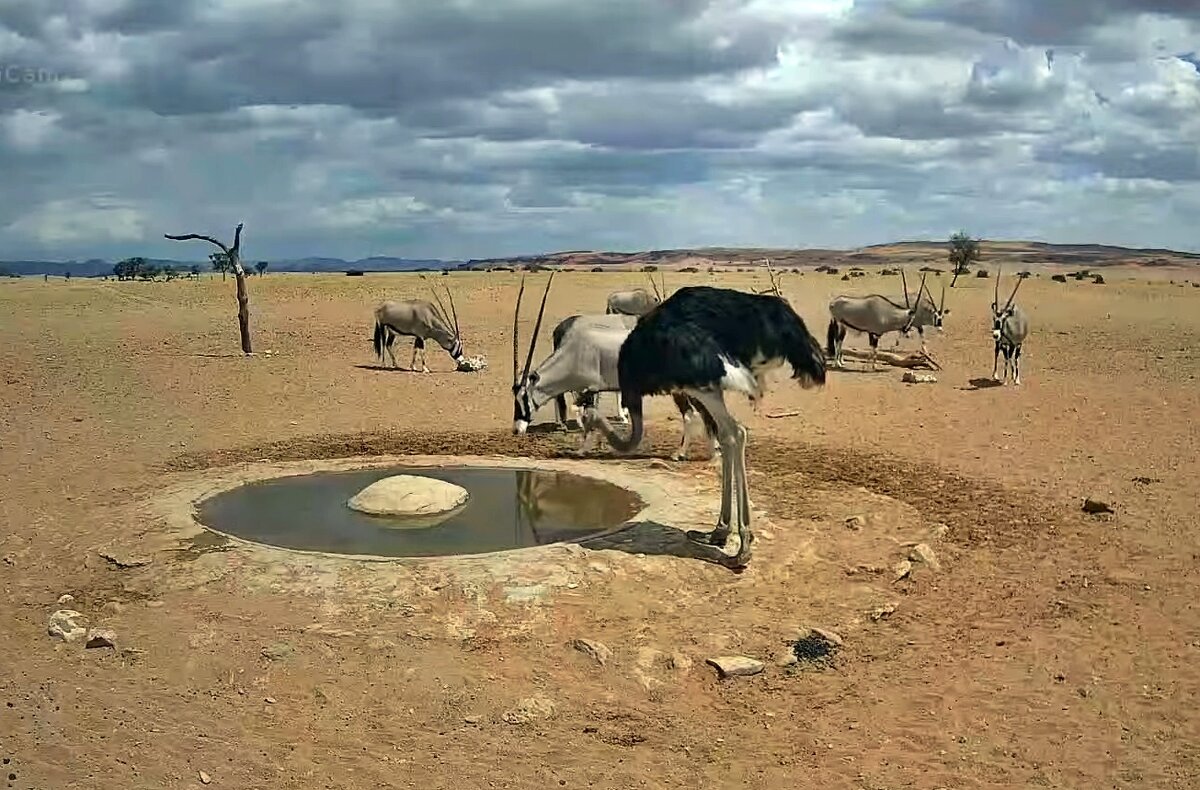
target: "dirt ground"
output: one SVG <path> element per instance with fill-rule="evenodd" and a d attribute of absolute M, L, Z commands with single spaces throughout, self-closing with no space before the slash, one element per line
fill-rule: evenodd
<path fill-rule="evenodd" d="M 681 426 L 667 397 L 649 404 L 648 452 L 629 460 L 598 451 L 586 462 L 566 458 L 578 435 L 510 436 L 511 324 L 518 274 L 450 275 L 469 353 L 487 356 L 485 372 L 457 373 L 446 354 L 430 349 L 430 375 L 375 369 L 368 341 L 376 301 L 426 292 L 415 276 L 268 275 L 250 282 L 256 349 L 272 355 L 238 355 L 232 281 L 137 283 L 28 280 L 0 283 L 0 475 L 0 776 L 9 788 L 571 788 L 787 787 L 798 782 L 828 788 L 1194 788 L 1200 785 L 1200 533 L 1197 529 L 1200 297 L 1187 272 L 1105 269 L 1106 284 L 1050 282 L 1048 269 L 1023 285 L 1019 299 L 1032 318 L 1019 388 L 978 386 L 991 373 L 990 279 L 964 279 L 947 294 L 947 326 L 929 344 L 944 367 L 936 384 L 903 385 L 900 370 L 831 372 L 824 390 L 806 391 L 778 379 L 759 415 L 735 401 L 751 432 L 748 466 L 760 537 L 750 567 L 741 575 L 692 557 L 676 530 L 715 519 L 717 470 L 705 459 L 665 463 Z M 545 547 L 501 560 L 364 563 L 183 539 L 165 508 L 199 486 L 318 459 L 460 454 L 533 458 L 606 468 L 661 492 L 658 515 L 619 539 L 580 548 Z M 784 290 L 816 336 L 824 337 L 827 299 L 837 291 L 901 293 L 898 279 L 873 274 L 851 282 L 810 272 L 785 276 Z M 636 274 L 564 272 L 554 279 L 539 358 L 546 354 L 552 322 L 577 311 L 601 312 L 607 291 L 641 281 Z M 89 649 L 48 636 L 49 615 L 66 605 L 116 633 L 117 649 Z M 830 661 L 781 667 L 776 657 L 810 625 L 833 629 L 845 639 Z M 704 659 L 728 653 L 764 660 L 763 673 L 720 680 Z M 766 288 L 766 274 L 674 274 L 666 282 Z M 912 542 L 926 542 L 937 558 L 892 581 Z M 531 275 L 521 329 L 529 333 L 545 274 Z M 583 637 L 612 649 L 603 666 L 570 644 Z M 1082 514 L 1085 495 L 1111 503 L 1115 516 Z"/>

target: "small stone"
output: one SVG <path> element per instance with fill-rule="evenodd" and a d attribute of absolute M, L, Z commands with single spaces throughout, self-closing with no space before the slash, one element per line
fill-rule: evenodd
<path fill-rule="evenodd" d="M 672 652 L 668 658 L 668 663 L 669 667 L 682 673 L 690 671 L 693 665 L 692 659 L 686 655 L 680 652 Z"/>
<path fill-rule="evenodd" d="M 935 571 L 939 571 L 941 568 L 940 563 L 933 551 L 927 544 L 921 543 L 913 547 L 909 552 L 908 559 L 912 562 L 923 562 Z"/>
<path fill-rule="evenodd" d="M 855 515 L 845 519 L 844 523 L 847 529 L 854 530 L 859 530 L 865 525 L 866 521 L 864 517 L 860 515 Z"/>
<path fill-rule="evenodd" d="M 1085 498 L 1082 507 L 1083 512 L 1094 515 L 1101 514 L 1110 514 L 1115 512 L 1108 503 L 1102 501 Z"/>
<path fill-rule="evenodd" d="M 53 613 L 49 619 L 48 630 L 49 635 L 65 642 L 71 642 L 83 637 L 87 633 L 86 628 L 81 625 L 79 620 L 85 618 L 80 612 L 68 609 L 62 609 Z"/>
<path fill-rule="evenodd" d="M 277 701 L 274 697 L 268 696 L 264 698 L 264 700 L 267 704 L 275 704 Z"/>
<path fill-rule="evenodd" d="M 668 470 L 672 468 L 668 463 L 660 459 L 652 459 L 649 464 L 650 468 L 655 469 L 659 469 Z"/>
<path fill-rule="evenodd" d="M 64 594 L 58 598 L 57 603 L 61 605 L 66 605 L 74 603 L 75 599 L 73 595 L 69 594 Z"/>
<path fill-rule="evenodd" d="M 84 647 L 88 649 L 103 648 L 115 648 L 116 638 L 115 631 L 110 629 L 94 628 L 89 631 L 86 643 Z"/>
<path fill-rule="evenodd" d="M 556 707 L 553 701 L 544 697 L 530 697 L 521 700 L 514 709 L 505 712 L 501 717 L 505 722 L 511 724 L 524 724 L 543 719 L 548 719 L 554 715 Z"/>
<path fill-rule="evenodd" d="M 798 659 L 793 649 L 789 648 L 778 654 L 775 661 L 775 665 L 782 667 L 792 666 L 798 664 Z"/>
<path fill-rule="evenodd" d="M 763 662 L 753 658 L 742 656 L 720 656 L 706 659 L 706 663 L 716 668 L 720 678 L 739 676 L 749 676 L 757 674 L 763 671 L 765 667 Z"/>
<path fill-rule="evenodd" d="M 102 608 L 104 612 L 112 614 L 121 614 L 124 610 L 124 605 L 118 601 L 107 601 Z"/>
<path fill-rule="evenodd" d="M 139 556 L 131 555 L 116 549 L 107 549 L 96 552 L 99 556 L 118 568 L 123 569 L 128 569 L 142 567 L 151 564 L 152 558 L 144 556 Z"/>
<path fill-rule="evenodd" d="M 574 649 L 587 655 L 601 666 L 605 665 L 612 655 L 611 649 L 601 642 L 582 638 L 572 640 L 571 645 Z"/>
<path fill-rule="evenodd" d="M 814 636 L 838 647 L 841 647 L 845 644 L 843 638 L 835 632 L 830 630 L 818 627 L 813 627 L 809 629 L 809 635 Z"/>
<path fill-rule="evenodd" d="M 212 780 L 209 774 L 202 770 L 198 772 L 198 778 L 201 783 L 206 785 L 210 784 Z"/>
<path fill-rule="evenodd" d="M 879 606 L 872 610 L 869 615 L 873 621 L 878 621 L 889 618 L 897 609 L 897 604 L 890 602 Z"/>
<path fill-rule="evenodd" d="M 893 582 L 898 582 L 908 577 L 912 572 L 914 565 L 910 560 L 905 559 L 897 563 L 893 566 Z"/>
<path fill-rule="evenodd" d="M 902 379 L 903 383 L 922 384 L 937 383 L 937 378 L 933 374 L 927 373 L 919 373 L 910 370 L 904 373 Z"/>
<path fill-rule="evenodd" d="M 463 717 L 464 723 L 471 724 L 475 724 L 479 723 L 480 719 L 479 715 L 467 715 Z"/>
<path fill-rule="evenodd" d="M 149 608 L 160 608 L 164 606 L 165 602 L 158 600 L 151 600 L 147 601 L 145 605 Z"/>
<path fill-rule="evenodd" d="M 294 653 L 294 648 L 289 644 L 281 642 L 262 648 L 261 655 L 269 660 L 275 661 L 285 659 Z"/>

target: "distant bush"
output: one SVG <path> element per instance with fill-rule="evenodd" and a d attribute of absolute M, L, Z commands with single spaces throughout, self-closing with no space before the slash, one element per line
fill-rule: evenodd
<path fill-rule="evenodd" d="M 685 273 L 698 273 L 699 269 L 696 267 L 684 267 L 680 269 L 680 272 Z"/>
<path fill-rule="evenodd" d="M 360 277 L 364 275 L 364 271 L 355 269 L 345 270 L 345 276 L 358 276 Z"/>
<path fill-rule="evenodd" d="M 1102 275 L 1098 274 L 1093 276 L 1093 284 L 1105 284 L 1105 281 Z"/>
<path fill-rule="evenodd" d="M 1056 282 L 1065 283 L 1067 282 L 1067 277 L 1062 274 L 1054 274 L 1051 279 Z"/>
<path fill-rule="evenodd" d="M 605 271 L 604 267 L 600 266 L 594 266 L 590 271 L 594 273 L 600 273 Z"/>
<path fill-rule="evenodd" d="M 654 272 L 658 270 L 658 267 L 655 265 L 644 265 L 641 270 L 643 272 Z"/>
<path fill-rule="evenodd" d="M 989 278 L 990 274 L 986 269 L 979 269 L 976 273 L 976 277 L 982 279 Z"/>

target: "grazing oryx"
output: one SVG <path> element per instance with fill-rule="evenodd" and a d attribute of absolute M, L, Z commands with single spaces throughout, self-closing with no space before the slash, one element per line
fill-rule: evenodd
<path fill-rule="evenodd" d="M 629 440 L 617 435 L 595 409 L 584 412 L 585 426 L 596 426 L 616 450 L 627 453 L 641 442 L 644 427 L 642 401 L 645 396 L 666 393 L 684 393 L 698 403 L 702 413 L 715 423 L 721 448 L 722 486 L 719 521 L 712 532 L 688 531 L 689 539 L 713 546 L 723 546 L 731 533 L 731 517 L 735 497 L 740 548 L 733 557 L 718 550 L 713 558 L 726 567 L 743 568 L 751 556 L 750 506 L 745 464 L 747 431 L 729 412 L 723 394 L 728 390 L 741 392 L 756 400 L 763 396 L 767 371 L 787 364 L 803 388 L 819 387 L 825 383 L 826 367 L 819 341 L 810 334 L 803 321 L 782 298 L 706 286 L 683 287 L 637 323 L 620 349 L 618 368 L 622 397 L 631 414 L 632 428 Z"/>
<path fill-rule="evenodd" d="M 554 274 L 552 271 L 543 295 L 523 370 L 518 373 L 519 342 L 518 338 L 519 314 L 524 288 L 524 279 L 518 294 L 513 328 L 514 414 L 513 433 L 519 435 L 526 433 L 536 411 L 544 404 L 567 392 L 579 392 L 587 411 L 594 412 L 596 397 L 600 392 L 621 392 L 617 364 L 621 348 L 631 329 L 625 325 L 578 324 L 565 333 L 561 344 L 532 371 L 531 367 L 548 294 Z M 690 441 L 690 427 L 699 416 L 711 435 L 716 433 L 716 426 L 684 394 L 678 394 L 674 399 L 683 419 L 683 434 L 680 446 L 673 457 L 678 461 L 686 458 Z M 588 450 L 594 438 L 585 422 L 581 452 Z"/>
<path fill-rule="evenodd" d="M 463 358 L 463 346 L 455 307 L 448 287 L 446 291 L 449 300 L 453 317 L 453 328 L 442 303 L 435 290 L 434 296 L 438 303 L 437 307 L 425 300 L 413 299 L 397 301 L 385 301 L 376 308 L 373 344 L 376 355 L 383 364 L 385 348 L 394 368 L 398 367 L 392 348 L 396 336 L 412 336 L 414 341 L 412 362 L 410 368 L 415 371 L 418 352 L 421 358 L 422 372 L 429 373 L 426 361 L 425 340 L 432 339 L 448 352 L 457 365 L 461 365 Z"/>
<path fill-rule="evenodd" d="M 606 306 L 606 314 L 620 314 L 640 317 L 659 305 L 666 298 L 665 285 L 665 279 L 660 273 L 660 281 L 662 281 L 662 288 L 655 282 L 652 275 L 648 274 L 654 293 L 652 294 L 643 288 L 614 292 L 609 295 Z"/>
<path fill-rule="evenodd" d="M 905 334 L 916 326 L 921 337 L 922 351 L 926 350 L 923 327 L 927 325 L 941 327 L 944 313 L 944 286 L 942 293 L 942 306 L 935 307 L 925 285 L 926 274 L 923 274 L 915 305 L 910 302 L 905 284 L 905 306 L 901 306 L 886 297 L 875 294 L 864 296 L 837 296 L 829 304 L 831 319 L 828 326 L 826 352 L 835 367 L 843 367 L 842 347 L 848 328 L 868 335 L 871 349 L 870 368 L 876 370 L 876 355 L 880 337 L 889 332 Z"/>
<path fill-rule="evenodd" d="M 991 305 L 992 317 L 992 333 L 995 344 L 994 364 L 992 376 L 993 380 L 1004 382 L 1008 377 L 1011 364 L 1015 385 L 1020 385 L 1019 362 L 1022 345 L 1028 333 L 1029 325 L 1027 316 L 1014 302 L 1015 296 L 1024 278 L 1018 277 L 1017 282 L 1004 307 L 999 309 L 998 303 L 1000 272 L 998 271 L 995 285 L 994 300 Z M 997 376 L 999 357 L 1003 352 L 1005 363 L 1003 379 Z"/>

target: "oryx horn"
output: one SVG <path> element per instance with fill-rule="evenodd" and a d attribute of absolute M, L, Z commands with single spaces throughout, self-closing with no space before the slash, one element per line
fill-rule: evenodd
<path fill-rule="evenodd" d="M 521 283 L 516 302 L 513 329 L 513 380 L 514 384 L 519 383 L 518 370 L 518 357 L 519 359 L 518 340 L 520 307 L 525 286 L 525 276 L 522 275 Z"/>
<path fill-rule="evenodd" d="M 524 382 L 531 366 L 542 321 L 548 295 L 555 271 L 552 270 L 548 279 L 545 291 L 544 291 L 529 347 L 523 371 L 518 381 Z"/>

